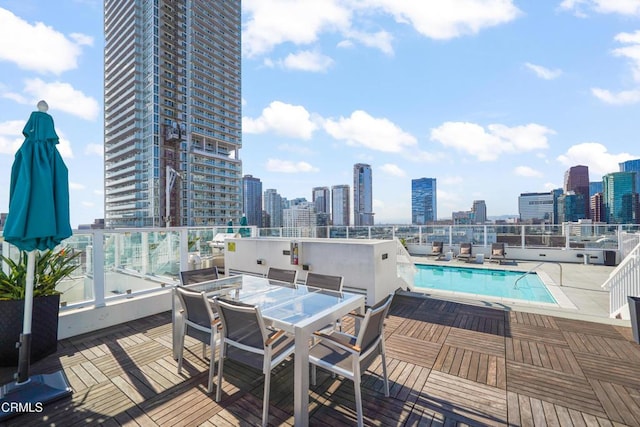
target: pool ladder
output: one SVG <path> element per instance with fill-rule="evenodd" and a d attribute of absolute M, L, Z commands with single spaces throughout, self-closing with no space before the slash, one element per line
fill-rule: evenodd
<path fill-rule="evenodd" d="M 562 286 L 563 282 L 563 273 L 562 266 L 560 263 L 556 262 L 550 262 L 546 261 L 548 262 L 541 262 L 533 267 L 523 274 L 516 279 L 514 283 L 514 289 L 517 289 L 518 283 L 521 279 L 525 277 L 529 274 L 531 273 L 537 268 L 545 264 L 553 263 L 554 264 L 558 265 L 560 268 L 560 286 Z"/>

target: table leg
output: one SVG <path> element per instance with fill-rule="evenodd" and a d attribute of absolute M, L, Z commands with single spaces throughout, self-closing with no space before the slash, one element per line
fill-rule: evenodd
<path fill-rule="evenodd" d="M 296 327 L 295 332 L 294 374 L 294 425 L 297 427 L 308 427 L 309 418 L 308 409 L 309 399 L 309 344 L 310 334 L 302 328 Z"/>

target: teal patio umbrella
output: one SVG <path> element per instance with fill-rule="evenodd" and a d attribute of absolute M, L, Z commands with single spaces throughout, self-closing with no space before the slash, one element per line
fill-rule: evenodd
<path fill-rule="evenodd" d="M 239 230 L 241 237 L 249 237 L 250 235 L 250 229 L 245 226 L 249 225 L 245 214 L 243 214 L 240 220 L 240 226 L 243 226 Z"/>
<path fill-rule="evenodd" d="M 69 217 L 69 200 L 68 171 L 56 147 L 59 142 L 54 126 L 53 118 L 47 113 L 48 107 L 46 101 L 39 101 L 37 111 L 33 111 L 23 130 L 25 140 L 16 154 L 11 173 L 9 209 L 3 232 L 5 240 L 28 254 L 23 331 L 20 336 L 17 381 L 3 386 L 0 396 L 4 402 L 44 403 L 70 394 L 71 390 L 63 373 L 29 376 L 34 279 L 36 251 L 53 249 L 63 240 L 72 235 Z M 13 415 L 2 411 L 1 415 Z"/>
<path fill-rule="evenodd" d="M 233 229 L 233 221 L 234 220 L 230 219 L 227 224 L 228 227 L 227 232 L 228 233 L 232 234 L 234 232 Z"/>

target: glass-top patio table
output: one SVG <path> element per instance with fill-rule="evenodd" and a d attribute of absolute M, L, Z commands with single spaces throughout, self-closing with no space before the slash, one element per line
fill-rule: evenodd
<path fill-rule="evenodd" d="M 284 330 L 295 337 L 294 371 L 294 414 L 295 426 L 308 426 L 309 362 L 309 344 L 312 333 L 334 322 L 353 310 L 362 311 L 364 307 L 364 296 L 345 292 L 336 292 L 271 280 L 266 278 L 247 275 L 241 275 L 185 286 L 189 289 L 203 291 L 208 294 L 241 301 L 245 303 L 259 306 L 263 317 L 275 327 Z M 177 358 L 178 346 L 176 329 L 180 306 L 178 300 L 174 295 L 173 312 L 173 356 Z"/>

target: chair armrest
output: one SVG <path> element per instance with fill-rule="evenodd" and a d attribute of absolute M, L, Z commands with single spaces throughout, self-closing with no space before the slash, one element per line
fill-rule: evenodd
<path fill-rule="evenodd" d="M 341 342 L 333 337 L 332 335 L 325 333 L 321 331 L 315 331 L 313 334 L 323 339 L 330 341 L 334 344 L 348 351 L 356 353 L 361 353 L 361 347 Z"/>
<path fill-rule="evenodd" d="M 357 318 L 363 319 L 365 316 L 361 314 L 354 311 L 352 311 L 348 313 L 347 312 L 346 316 L 349 316 Z M 365 305 L 365 309 L 367 309 L 370 307 L 366 306 Z"/>
<path fill-rule="evenodd" d="M 279 338 L 285 333 L 283 330 L 278 330 L 268 338 L 265 342 L 265 346 L 269 346 Z"/>

